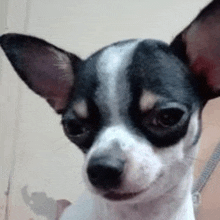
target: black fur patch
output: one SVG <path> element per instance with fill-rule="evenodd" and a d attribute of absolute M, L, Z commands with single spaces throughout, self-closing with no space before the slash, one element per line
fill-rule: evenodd
<path fill-rule="evenodd" d="M 188 69 L 172 52 L 168 45 L 160 41 L 146 40 L 139 45 L 135 52 L 132 65 L 129 68 L 129 73 L 128 77 L 131 84 L 131 93 L 133 97 L 133 100 L 131 104 L 129 113 L 135 127 L 139 129 L 144 136 L 154 145 L 158 147 L 167 147 L 176 144 L 179 140 L 185 136 L 188 128 L 188 123 L 191 115 L 200 105 L 200 98 L 194 85 L 195 79 Z M 140 112 L 138 104 L 141 92 L 144 89 L 163 98 L 156 104 L 160 107 L 167 103 L 177 103 L 184 106 L 188 109 L 188 117 L 183 124 L 172 129 L 163 130 L 159 129 L 153 129 L 142 125 L 142 121 L 145 116 Z"/>

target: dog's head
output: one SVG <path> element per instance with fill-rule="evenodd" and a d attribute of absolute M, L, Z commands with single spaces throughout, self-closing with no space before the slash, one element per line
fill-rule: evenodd
<path fill-rule="evenodd" d="M 84 60 L 72 54 L 58 48 L 40 39 L 33 37 L 15 34 L 4 34 L 0 39 L 1 46 L 18 74 L 31 89 L 46 99 L 56 112 L 62 115 L 62 123 L 66 136 L 85 153 L 85 178 L 88 185 L 94 192 L 110 200 L 134 200 L 144 194 L 148 194 L 149 199 L 164 193 L 182 181 L 191 168 L 196 152 L 196 146 L 200 136 L 200 117 L 202 109 L 208 100 L 220 95 L 220 76 L 219 72 L 220 64 L 220 27 L 220 1 L 213 1 L 185 30 L 178 35 L 170 45 L 156 40 L 130 40 L 118 42 L 104 48 Z"/>

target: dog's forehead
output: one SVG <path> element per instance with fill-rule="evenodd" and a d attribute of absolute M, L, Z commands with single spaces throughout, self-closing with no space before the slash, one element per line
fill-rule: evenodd
<path fill-rule="evenodd" d="M 131 64 L 133 56 L 135 49 L 139 43 L 141 41 L 137 40 L 131 40 L 126 42 L 113 45 L 106 48 L 101 52 L 97 61 L 96 66 L 98 73 L 101 79 L 104 76 L 110 77 L 112 78 L 117 76 L 120 72 L 123 73 L 127 67 Z"/>
<path fill-rule="evenodd" d="M 158 96 L 170 99 L 172 101 L 190 105 L 197 98 L 191 76 L 188 69 L 172 52 L 167 44 L 156 40 L 142 40 L 136 39 L 134 40 L 128 40 L 113 44 L 102 49 L 87 59 L 82 67 L 81 72 L 79 93 L 84 92 L 79 96 L 86 96 L 93 99 L 101 112 L 101 113 L 110 115 L 117 121 L 125 112 L 130 103 L 136 99 L 142 104 L 139 108 L 146 108 L 146 103 L 142 103 L 146 98 L 146 94 L 150 94 L 150 99 L 156 101 Z"/>
<path fill-rule="evenodd" d="M 175 86 L 185 87 L 186 83 L 189 83 L 191 76 L 188 69 L 172 52 L 168 44 L 158 40 L 149 40 L 151 39 L 144 40 L 137 39 L 133 40 L 129 40 L 116 43 L 106 47 L 96 53 L 87 59 L 86 64 L 84 69 L 87 74 L 93 72 L 98 83 L 104 83 L 107 81 L 111 82 L 117 80 L 121 77 L 125 76 L 127 80 L 131 80 L 131 84 L 135 80 L 139 80 L 141 86 L 147 87 L 150 90 L 167 90 L 169 86 Z M 107 84 L 111 86 L 111 83 Z"/>
<path fill-rule="evenodd" d="M 96 103 L 103 103 L 99 106 L 103 111 L 101 112 L 106 113 L 106 109 L 108 109 L 108 115 L 109 113 L 114 121 L 119 121 L 120 117 L 119 111 L 125 109 L 128 104 L 130 100 L 129 83 L 127 77 L 128 72 L 128 68 L 132 63 L 133 56 L 135 49 L 139 44 L 139 40 L 133 40 L 111 46 L 102 51 L 97 61 L 96 66 L 97 73 L 98 79 L 100 83 L 97 89 L 96 94 Z"/>

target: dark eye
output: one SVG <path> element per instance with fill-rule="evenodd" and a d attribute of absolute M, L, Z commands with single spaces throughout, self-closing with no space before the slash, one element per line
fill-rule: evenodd
<path fill-rule="evenodd" d="M 161 109 L 156 116 L 153 121 L 153 124 L 157 126 L 167 127 L 171 127 L 179 123 L 182 118 L 184 114 L 184 111 L 178 108 L 167 108 L 165 109 Z"/>
<path fill-rule="evenodd" d="M 75 137 L 80 137 L 86 134 L 88 133 L 86 132 L 88 132 L 86 128 L 84 127 L 78 122 L 74 120 L 71 120 L 65 123 L 64 124 L 64 129 L 67 135 L 69 135 Z"/>

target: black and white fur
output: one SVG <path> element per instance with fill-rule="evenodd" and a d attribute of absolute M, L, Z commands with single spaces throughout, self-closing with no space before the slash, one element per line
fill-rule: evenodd
<path fill-rule="evenodd" d="M 89 190 L 87 195 L 79 199 L 77 204 L 68 207 L 61 218 L 63 220 L 160 220 L 194 220 L 191 190 L 193 179 L 193 163 L 198 150 L 198 143 L 201 131 L 201 112 L 208 100 L 220 96 L 220 1 L 214 0 L 203 10 L 191 24 L 176 37 L 170 45 L 157 40 L 147 40 L 135 39 L 118 42 L 104 48 L 84 60 L 73 54 L 64 51 L 40 39 L 34 37 L 17 34 L 5 34 L 0 39 L 0 43 L 2 48 L 18 74 L 31 89 L 44 98 L 62 117 L 62 123 L 67 137 L 81 149 L 85 155 L 84 178 Z"/>

